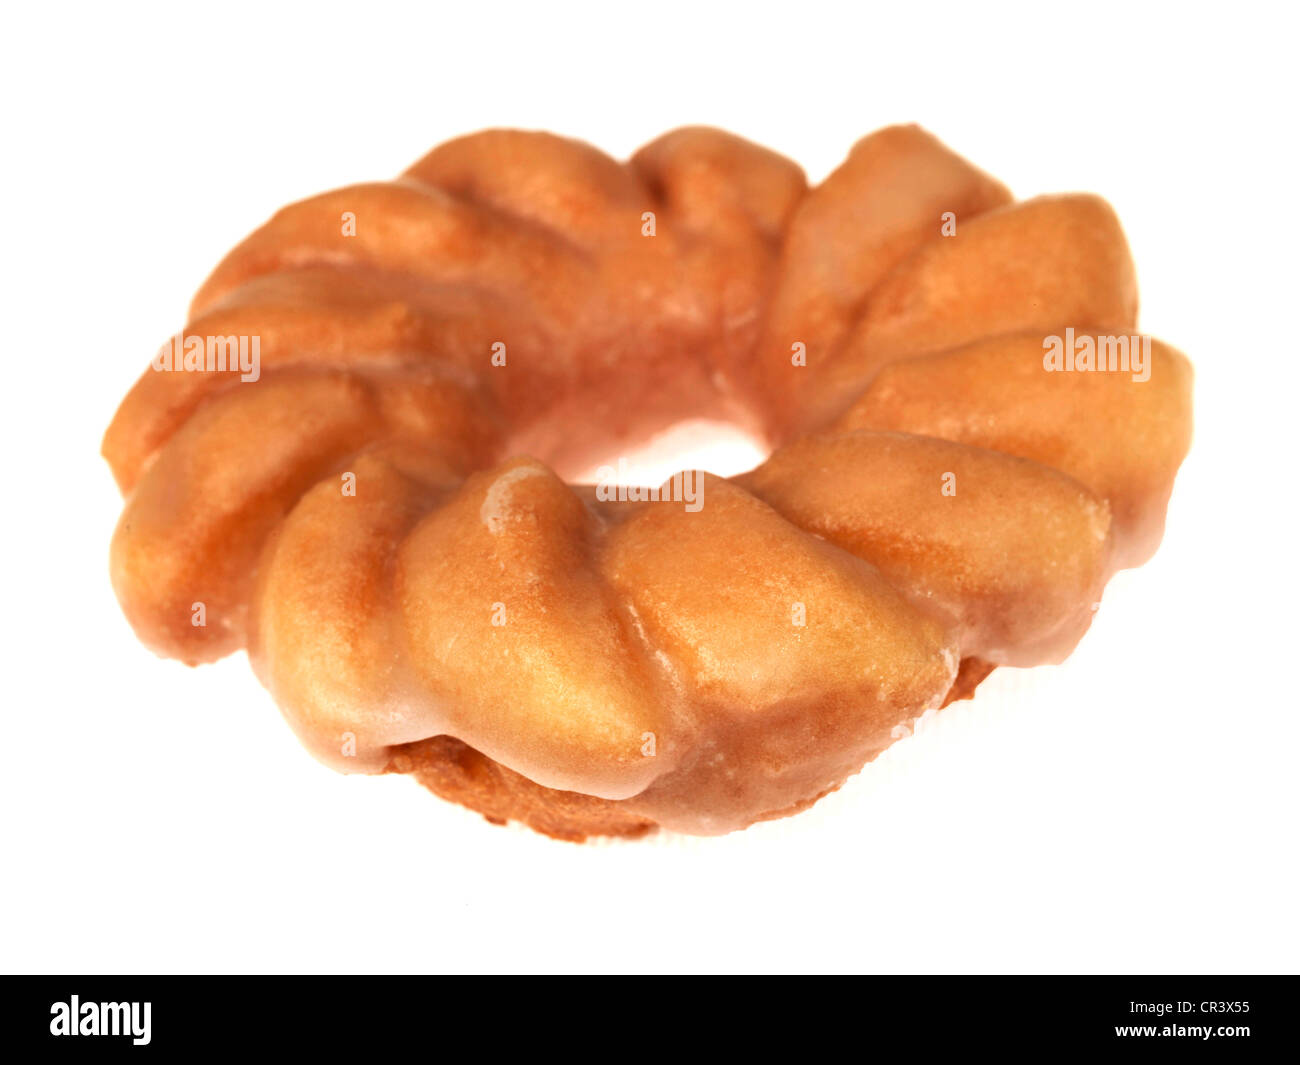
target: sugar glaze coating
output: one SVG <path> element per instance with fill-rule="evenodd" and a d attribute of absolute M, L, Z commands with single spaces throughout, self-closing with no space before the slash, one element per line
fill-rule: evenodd
<path fill-rule="evenodd" d="M 1085 632 L 1111 573 L 1146 560 L 1159 542 L 1175 473 L 1191 441 L 1191 367 L 1177 350 L 1152 340 L 1146 379 L 1122 372 L 1047 372 L 1044 338 L 1065 332 L 1097 342 L 1136 334 L 1136 272 L 1115 214 L 1095 195 L 1061 195 L 1021 201 L 917 127 L 891 127 L 864 138 L 830 177 L 811 190 L 793 162 L 724 132 L 694 128 L 667 133 L 622 165 L 587 145 L 546 134 L 494 130 L 442 144 L 395 181 L 344 188 L 286 207 L 227 256 L 195 296 L 185 336 L 260 338 L 258 380 L 217 369 L 144 373 L 109 426 L 103 449 L 127 501 L 110 551 L 114 588 L 138 636 L 158 653 L 197 665 L 243 648 L 303 744 L 340 771 L 402 772 L 495 820 L 517 819 L 558 838 L 641 834 L 656 825 L 710 835 L 802 809 L 840 785 L 924 712 L 969 693 L 990 667 L 1061 661 Z M 759 468 L 729 480 L 704 475 L 698 510 L 667 502 L 605 501 L 565 477 L 681 419 L 704 416 L 740 422 L 775 448 Z"/>

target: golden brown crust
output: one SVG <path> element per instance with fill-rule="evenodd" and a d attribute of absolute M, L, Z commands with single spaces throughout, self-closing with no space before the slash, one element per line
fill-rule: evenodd
<path fill-rule="evenodd" d="M 510 770 L 450 736 L 440 736 L 397 748 L 385 772 L 408 774 L 438 796 L 476 811 L 496 825 L 514 820 L 550 837 L 580 843 L 592 836 L 638 838 L 656 829 L 654 821 L 628 811 L 628 803 L 546 788 Z M 977 686 L 996 668 L 993 664 L 966 657 L 943 704 L 946 708 L 951 702 L 973 698 Z M 807 809 L 837 789 L 838 784 L 787 809 L 760 815 L 757 820 L 774 820 Z"/>
<path fill-rule="evenodd" d="M 443 735 L 397 748 L 385 771 L 409 775 L 438 796 L 476 811 L 496 825 L 515 820 L 545 835 L 570 842 L 582 842 L 592 836 L 638 838 L 656 829 L 653 821 L 630 812 L 625 803 L 542 787 L 451 737 Z M 957 677 L 943 704 L 972 698 L 977 686 L 996 666 L 973 658 L 963 659 Z M 757 820 L 769 820 L 787 816 L 811 806 L 836 789 L 837 785 L 788 809 L 762 815 Z"/>
<path fill-rule="evenodd" d="M 396 748 L 386 772 L 408 774 L 438 796 L 481 813 L 488 821 L 499 824 L 514 820 L 550 837 L 571 842 L 582 842 L 592 836 L 638 838 L 653 830 L 655 822 L 628 812 L 620 803 L 578 793 L 545 788 L 503 766 L 451 736 L 439 736 Z"/>
<path fill-rule="evenodd" d="M 962 660 L 955 680 L 942 705 L 945 707 L 956 701 L 972 699 L 979 684 L 990 675 L 996 667 L 993 663 L 986 662 L 974 657 L 969 657 Z"/>

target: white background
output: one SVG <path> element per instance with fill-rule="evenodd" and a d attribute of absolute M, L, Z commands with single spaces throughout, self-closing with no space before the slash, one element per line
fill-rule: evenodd
<path fill-rule="evenodd" d="M 217 5 L 208 10 L 25 7 L 5 34 L 3 77 L 4 509 L 4 764 L 0 779 L 0 968 L 19 971 L 766 970 L 1242 972 L 1298 968 L 1295 635 L 1296 209 L 1294 26 L 1284 5 L 992 9 L 981 3 L 913 13 L 909 5 L 673 5 L 392 7 L 370 1 L 332 8 Z M 870 129 L 915 119 L 1024 195 L 1083 188 L 1108 196 L 1124 221 L 1140 272 L 1143 328 L 1187 351 L 1197 367 L 1197 438 L 1174 495 L 1165 544 L 1152 563 L 1116 577 L 1090 633 L 1066 666 L 996 673 L 973 703 L 957 704 L 809 813 L 729 837 L 572 846 L 489 824 L 401 779 L 335 776 L 303 753 L 240 656 L 197 671 L 152 658 L 131 636 L 108 587 L 107 544 L 121 504 L 97 446 L 114 409 L 219 256 L 281 204 L 340 184 L 392 175 L 446 137 L 495 124 L 545 128 L 586 138 L 619 157 L 677 123 L 715 123 L 784 151 L 818 180 Z"/>

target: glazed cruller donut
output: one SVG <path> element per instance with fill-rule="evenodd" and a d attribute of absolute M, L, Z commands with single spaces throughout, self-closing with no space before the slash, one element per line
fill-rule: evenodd
<path fill-rule="evenodd" d="M 561 838 L 638 834 L 654 826 L 715 834 L 802 809 L 841 784 L 926 710 L 967 695 L 992 667 L 1061 661 L 1085 631 L 1111 573 L 1143 562 L 1157 546 L 1175 473 L 1190 443 L 1191 368 L 1175 349 L 1135 336 L 1137 297 L 1130 252 L 1110 206 L 1092 195 L 1060 195 L 1014 203 L 1006 189 L 914 126 L 873 133 L 816 189 L 784 158 L 718 130 L 686 128 L 661 137 L 621 165 L 587 145 L 541 133 L 489 131 L 441 145 L 395 181 L 349 187 L 287 207 L 230 253 L 196 295 L 185 337 L 257 337 L 261 373 L 145 371 L 106 433 L 104 450 L 127 501 L 110 552 L 114 588 L 140 639 L 161 654 L 198 664 L 244 648 L 303 744 L 340 771 L 409 773 L 446 798 Z M 777 448 L 757 470 L 728 480 L 702 474 L 702 504 L 607 501 L 562 479 L 682 418 L 723 418 L 744 425 Z M 1144 373 L 1047 367 L 1045 349 L 1066 333 L 1104 353 L 1129 340 Z"/>

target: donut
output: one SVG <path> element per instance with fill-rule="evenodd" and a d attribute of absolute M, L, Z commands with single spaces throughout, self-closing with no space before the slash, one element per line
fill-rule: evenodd
<path fill-rule="evenodd" d="M 230 252 L 197 292 L 185 328 L 165 344 L 120 405 L 102 447 L 126 502 L 109 551 L 113 586 L 128 622 L 151 650 L 196 666 L 245 648 L 256 673 L 307 750 L 339 772 L 406 773 L 443 798 L 560 839 L 643 835 L 657 828 L 711 836 L 802 810 L 839 787 L 924 714 L 972 693 L 993 668 L 1061 662 L 1087 630 L 1111 574 L 1144 562 L 1158 546 L 1175 475 L 1190 445 L 1192 370 L 1181 352 L 1138 332 L 1135 270 L 1118 218 L 1102 198 L 1079 193 L 1022 200 L 915 125 L 872 133 L 818 186 L 783 156 L 714 128 L 676 129 L 619 163 L 587 144 L 545 133 L 493 130 L 443 143 L 393 181 L 352 186 L 289 205 Z M 673 424 L 696 417 L 735 423 L 766 444 L 768 458 L 738 477 L 686 470 L 662 485 L 577 484 L 574 477 Z"/>

